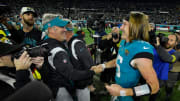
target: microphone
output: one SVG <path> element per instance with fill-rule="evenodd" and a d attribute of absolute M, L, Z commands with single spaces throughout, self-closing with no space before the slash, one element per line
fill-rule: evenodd
<path fill-rule="evenodd" d="M 33 81 L 29 83 L 15 92 L 15 93 L 11 95 L 6 99 L 3 101 L 51 101 L 53 100 L 53 96 L 51 90 L 43 83 L 39 81 Z"/>

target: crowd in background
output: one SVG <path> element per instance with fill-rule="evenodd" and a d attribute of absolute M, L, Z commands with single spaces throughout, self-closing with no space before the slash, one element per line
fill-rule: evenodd
<path fill-rule="evenodd" d="M 40 18 L 41 18 L 44 13 L 47 12 L 55 13 L 56 12 L 62 12 L 63 16 L 67 18 L 67 17 L 72 20 L 87 20 L 91 17 L 97 16 L 101 16 L 107 21 L 118 22 L 122 22 L 122 17 L 127 16 L 129 11 L 140 11 L 146 13 L 150 18 L 150 22 L 153 22 L 157 24 L 173 24 L 178 25 L 179 23 L 179 14 L 180 10 L 178 4 L 180 4 L 176 1 L 177 2 L 170 2 L 169 0 L 168 4 L 166 1 L 162 2 L 157 2 L 159 1 L 153 2 L 154 1 L 144 2 L 137 2 L 133 1 L 129 2 L 117 1 L 116 0 L 112 2 L 107 0 L 108 1 L 103 2 L 99 0 L 95 1 L 91 0 L 89 0 L 86 2 L 82 0 L 74 1 L 69 0 L 65 1 L 52 0 L 51 2 L 38 0 L 39 1 L 34 0 L 28 1 L 20 0 L 16 0 L 10 1 L 12 0 L 8 0 L 4 2 L 8 2 L 9 9 L 11 9 L 11 13 L 7 13 L 8 17 L 13 17 L 18 14 L 18 13 L 22 6 L 26 6 L 27 5 L 31 7 L 34 7 L 36 11 L 37 11 Z"/>
<path fill-rule="evenodd" d="M 158 94 L 159 88 L 165 86 L 167 95 L 165 100 L 169 101 L 174 86 L 179 79 L 179 71 L 172 71 L 173 64 L 178 61 L 180 57 L 177 46 L 179 43 L 179 33 L 174 32 L 174 33 L 168 36 L 167 40 L 163 39 L 165 36 L 159 36 L 156 39 L 155 31 L 149 22 L 164 24 L 179 24 L 178 8 L 168 9 L 162 7 L 155 9 L 132 7 L 128 9 L 124 8 L 128 5 L 132 5 L 129 3 L 118 8 L 116 4 L 121 5 L 121 3 L 113 3 L 105 9 L 101 8 L 91 11 L 91 10 L 86 13 L 80 7 L 75 10 L 57 7 L 63 2 L 59 2 L 53 10 L 48 7 L 53 7 L 53 2 L 47 6 L 47 1 L 44 1 L 41 8 L 39 6 L 41 2 L 39 1 L 23 1 L 24 5 L 31 3 L 35 10 L 30 7 L 23 7 L 18 11 L 21 5 L 12 7 L 10 5 L 21 3 L 21 0 L 17 2 L 15 0 L 8 5 L 13 13 L 5 12 L 1 17 L 0 27 L 1 33 L 1 45 L 0 66 L 6 69 L 8 67 L 16 67 L 15 70 L 10 70 L 16 73 L 13 75 L 7 75 L 15 77 L 16 84 L 13 81 L 13 87 L 8 87 L 7 93 L 9 94 L 10 89 L 12 93 L 16 90 L 22 88 L 33 79 L 44 82 L 48 87 L 47 91 L 53 92 L 47 97 L 47 101 L 54 98 L 57 101 L 71 101 L 75 100 L 82 101 L 90 101 L 90 91 L 94 91 L 93 80 L 93 76 L 97 73 L 101 73 L 100 80 L 104 83 L 107 90 L 112 96 L 118 96 L 114 100 L 130 101 L 137 100 L 136 97 L 148 94 L 153 94 L 150 98 L 151 101 L 155 100 Z M 87 20 L 95 16 L 99 16 L 99 13 L 104 13 L 103 17 L 100 15 L 104 22 L 99 21 L 95 29 L 95 42 L 92 50 L 89 51 L 84 40 L 85 34 L 83 31 L 79 31 L 73 34 L 73 27 L 72 20 Z M 117 26 L 112 28 L 111 33 L 105 33 L 105 21 L 121 22 L 122 26 L 120 28 Z M 43 50 L 39 50 L 41 55 L 35 55 L 35 58 L 31 53 L 34 47 L 39 47 Z M 23 53 L 13 54 L 16 52 L 22 50 L 22 42 L 29 50 L 21 52 Z M 99 63 L 97 63 L 92 59 L 97 59 L 96 55 L 98 55 L 101 54 Z M 141 76 L 147 82 L 141 81 Z M 62 12 L 62 15 L 54 12 Z M 114 12 L 109 14 L 110 9 Z M 140 12 L 130 12 L 132 11 L 142 11 Z M 155 38 L 155 42 L 150 43 Z M 2 98 L 8 96 L 4 94 Z M 49 50 L 45 51 L 42 47 Z M 124 57 L 127 61 L 123 62 Z M 62 1 L 68 3 L 71 1 Z M 117 84 L 108 84 L 113 82 Z M 94 54 L 94 58 L 90 57 Z M 62 6 L 67 8 L 67 5 Z M 122 33 L 120 36 L 120 29 Z M 45 12 L 51 12 L 49 13 L 43 13 Z M 68 17 L 70 19 L 64 19 Z M 129 67 L 127 68 L 121 68 L 123 67 Z M 12 101 L 9 98 L 8 101 Z M 106 14 L 105 12 L 109 10 Z"/>

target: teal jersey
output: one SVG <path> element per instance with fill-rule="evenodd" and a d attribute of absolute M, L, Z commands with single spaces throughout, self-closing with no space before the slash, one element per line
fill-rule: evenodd
<path fill-rule="evenodd" d="M 120 45 L 116 61 L 116 66 L 117 66 L 116 70 L 116 74 L 115 78 L 116 84 L 118 84 L 124 88 L 131 88 L 136 86 L 139 81 L 141 75 L 139 71 L 130 65 L 131 60 L 133 59 L 136 54 L 141 53 L 147 52 L 148 53 L 153 54 L 153 46 L 152 46 L 147 42 L 138 40 L 134 40 L 130 43 L 129 41 L 127 44 L 125 40 L 122 40 L 120 44 Z M 128 96 L 124 97 L 117 97 L 119 98 L 115 101 L 133 101 L 132 97 Z"/>

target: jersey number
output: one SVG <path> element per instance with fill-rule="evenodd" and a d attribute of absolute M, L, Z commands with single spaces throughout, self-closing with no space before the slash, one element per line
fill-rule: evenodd
<path fill-rule="evenodd" d="M 116 76 L 120 78 L 120 64 L 122 64 L 123 60 L 123 58 L 118 54 L 117 60 L 116 63 L 117 67 Z"/>

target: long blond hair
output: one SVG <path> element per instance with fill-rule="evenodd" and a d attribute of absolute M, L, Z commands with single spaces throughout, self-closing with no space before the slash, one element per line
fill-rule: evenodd
<path fill-rule="evenodd" d="M 139 12 L 133 12 L 135 11 L 131 12 L 130 11 L 129 23 L 130 27 L 129 28 L 129 39 L 131 43 L 133 39 L 134 40 L 140 40 L 149 41 L 149 37 L 148 30 L 149 29 L 148 26 L 149 22 L 148 21 L 148 16 L 143 13 Z"/>

